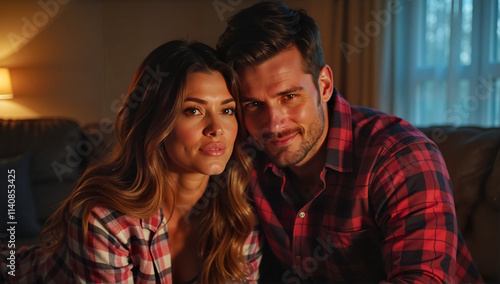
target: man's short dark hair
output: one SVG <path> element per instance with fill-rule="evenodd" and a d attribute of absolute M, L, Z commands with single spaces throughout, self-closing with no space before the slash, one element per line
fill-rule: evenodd
<path fill-rule="evenodd" d="M 304 72 L 312 75 L 315 83 L 317 82 L 320 70 L 325 65 L 321 42 L 319 29 L 314 19 L 307 15 L 304 10 L 294 10 L 282 3 L 275 1 L 267 1 L 256 4 L 237 13 L 228 20 L 228 25 L 225 31 L 220 37 L 216 47 L 219 56 L 237 71 L 245 67 L 257 65 L 273 57 L 284 50 L 296 46 L 302 55 Z"/>

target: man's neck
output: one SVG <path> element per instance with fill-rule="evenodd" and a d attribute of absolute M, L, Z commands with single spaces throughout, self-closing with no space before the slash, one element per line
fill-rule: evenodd
<path fill-rule="evenodd" d="M 326 146 L 322 145 L 318 150 L 314 156 L 306 162 L 298 165 L 290 166 L 290 169 L 296 177 L 298 179 L 302 181 L 314 180 L 318 178 L 325 164 Z"/>
<path fill-rule="evenodd" d="M 298 190 L 300 194 L 305 200 L 309 200 L 314 190 L 320 182 L 320 175 L 323 170 L 325 164 L 326 150 L 326 139 L 317 150 L 315 154 L 307 161 L 302 164 L 297 165 L 289 167 L 289 170 L 287 174 L 289 177 L 293 186 Z"/>

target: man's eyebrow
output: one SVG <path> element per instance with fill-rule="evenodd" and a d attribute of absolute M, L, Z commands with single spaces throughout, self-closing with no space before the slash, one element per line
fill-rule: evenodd
<path fill-rule="evenodd" d="M 241 96 L 240 101 L 241 103 L 245 103 L 255 101 L 257 101 L 253 98 L 248 98 L 244 96 Z"/>
<path fill-rule="evenodd" d="M 285 90 L 278 93 L 278 95 L 284 95 L 300 91 L 304 90 L 304 87 L 300 86 L 294 86 L 290 88 Z"/>
<path fill-rule="evenodd" d="M 294 86 L 277 93 L 276 96 L 280 96 L 289 94 L 304 90 L 304 87 L 300 86 Z M 243 96 L 240 92 L 241 102 L 242 103 L 244 103 L 257 101 L 259 101 L 254 98 L 250 97 L 246 97 L 244 94 Z"/>
<path fill-rule="evenodd" d="M 185 101 L 190 101 L 206 105 L 209 103 L 205 100 L 197 98 L 188 97 Z M 223 100 L 221 104 L 223 105 L 228 104 L 232 102 L 235 102 L 235 100 L 234 98 L 230 98 L 230 99 Z"/>

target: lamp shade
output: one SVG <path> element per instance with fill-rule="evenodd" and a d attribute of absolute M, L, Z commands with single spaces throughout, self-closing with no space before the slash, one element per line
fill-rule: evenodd
<path fill-rule="evenodd" d="M 11 99 L 13 96 L 12 88 L 9 70 L 8 68 L 0 68 L 0 99 Z"/>

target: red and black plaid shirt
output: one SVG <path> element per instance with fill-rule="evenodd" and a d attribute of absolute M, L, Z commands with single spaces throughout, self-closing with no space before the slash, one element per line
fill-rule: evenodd
<path fill-rule="evenodd" d="M 256 168 L 251 185 L 255 202 L 268 243 L 277 258 L 287 267 L 279 280 L 286 283 L 315 282 L 377 282 L 381 281 L 400 282 L 482 282 L 458 228 L 450 179 L 443 159 L 435 144 L 410 124 L 396 117 L 365 108 L 351 106 L 335 91 L 334 98 L 329 103 L 330 125 L 327 141 L 326 163 L 320 176 L 321 182 L 314 191 L 312 200 L 302 201 L 293 194 L 294 190 L 283 169 L 273 165 L 259 154 L 256 160 Z"/>

